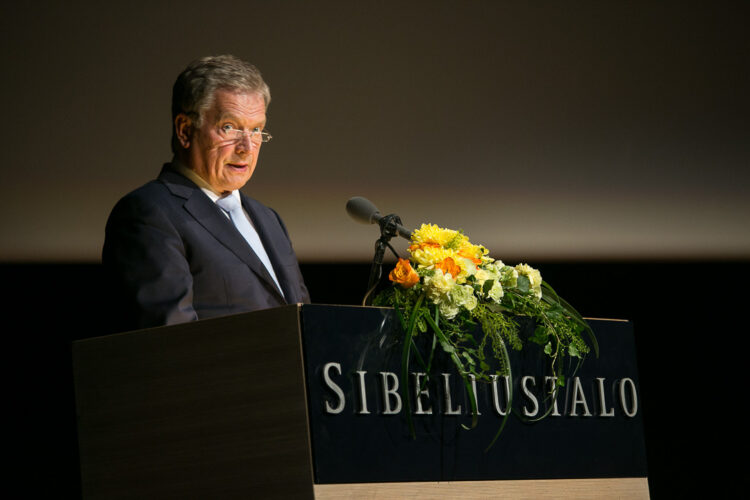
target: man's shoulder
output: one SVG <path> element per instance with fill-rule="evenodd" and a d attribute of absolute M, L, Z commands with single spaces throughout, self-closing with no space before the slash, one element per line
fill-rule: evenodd
<path fill-rule="evenodd" d="M 165 167 L 156 179 L 150 181 L 124 195 L 116 204 L 112 210 L 112 214 L 152 213 L 158 211 L 168 210 L 170 206 L 180 206 L 197 188 L 193 183 L 179 174 Z"/>
<path fill-rule="evenodd" d="M 146 202 L 168 198 L 175 195 L 179 198 L 189 198 L 192 193 L 198 188 L 191 181 L 180 174 L 170 169 L 165 165 L 158 177 L 135 189 L 121 198 L 120 202 Z"/>
<path fill-rule="evenodd" d="M 123 196 L 115 205 L 113 212 L 125 209 L 142 209 L 154 208 L 164 204 L 171 196 L 169 191 L 164 183 L 157 179 L 155 179 L 137 188 Z"/>

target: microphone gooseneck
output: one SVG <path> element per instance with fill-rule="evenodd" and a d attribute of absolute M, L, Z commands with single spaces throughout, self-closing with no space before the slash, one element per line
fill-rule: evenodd
<path fill-rule="evenodd" d="M 383 216 L 374 204 L 366 198 L 357 196 L 349 199 L 346 205 L 346 209 L 350 216 L 356 221 L 363 224 L 373 224 L 378 223 L 381 227 L 381 232 L 387 230 L 386 226 L 396 224 L 392 228 L 388 228 L 388 232 L 394 229 L 397 235 L 409 240 L 411 236 L 412 231 L 402 226 L 400 218 L 394 214 Z"/>
<path fill-rule="evenodd" d="M 394 214 L 382 216 L 376 206 L 366 198 L 360 197 L 353 197 L 346 203 L 346 210 L 353 219 L 364 224 L 373 224 L 377 223 L 380 227 L 381 237 L 375 242 L 375 254 L 373 259 L 367 291 L 362 302 L 363 305 L 370 305 L 372 301 L 371 297 L 372 293 L 378 285 L 382 274 L 382 266 L 386 248 L 390 248 L 398 259 L 398 254 L 388 241 L 397 235 L 410 240 L 412 231 L 403 227 L 400 217 Z"/>

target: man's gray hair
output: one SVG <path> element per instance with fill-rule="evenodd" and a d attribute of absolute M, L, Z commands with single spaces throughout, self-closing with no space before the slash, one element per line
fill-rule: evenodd
<path fill-rule="evenodd" d="M 225 90 L 259 94 L 264 98 L 266 109 L 271 101 L 270 89 L 263 79 L 259 70 L 253 65 L 231 55 L 221 55 L 204 57 L 196 60 L 189 64 L 177 78 L 173 86 L 172 101 L 172 151 L 177 152 L 179 145 L 174 128 L 174 119 L 181 113 L 188 115 L 196 127 L 200 127 L 204 112 L 213 104 L 214 97 L 216 90 Z"/>

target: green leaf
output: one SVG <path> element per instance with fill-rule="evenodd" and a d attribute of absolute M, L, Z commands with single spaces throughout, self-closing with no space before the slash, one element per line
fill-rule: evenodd
<path fill-rule="evenodd" d="M 545 345 L 544 349 L 544 353 L 548 355 L 551 355 L 552 351 L 552 344 L 553 343 L 549 342 Z"/>
<path fill-rule="evenodd" d="M 530 288 L 530 281 L 527 276 L 523 275 L 520 275 L 517 280 L 517 288 L 521 291 L 525 293 L 529 292 Z"/>
<path fill-rule="evenodd" d="M 474 344 L 476 344 L 477 343 L 473 336 L 473 335 L 467 333 L 461 337 L 461 341 L 464 342 L 470 342 Z"/>
<path fill-rule="evenodd" d="M 474 365 L 475 363 L 474 359 L 472 357 L 469 353 L 464 351 L 464 352 L 461 353 L 462 355 L 467 361 L 470 365 Z"/>
<path fill-rule="evenodd" d="M 548 329 L 544 326 L 540 325 L 535 328 L 534 334 L 529 340 L 540 345 L 544 345 L 548 342 L 549 334 Z"/>
<path fill-rule="evenodd" d="M 418 317 L 421 316 L 422 311 L 421 306 L 425 296 L 422 294 L 417 301 L 409 319 L 409 323 L 405 333 L 406 335 L 403 342 L 401 365 L 401 389 L 403 396 L 407 418 L 408 425 L 412 438 L 416 440 L 416 435 L 413 423 L 411 417 L 409 388 L 408 381 L 410 351 L 413 344 L 412 340 L 414 336 L 414 332 Z"/>
<path fill-rule="evenodd" d="M 580 353 L 578 349 L 575 345 L 571 343 L 568 347 L 568 351 L 571 356 L 576 357 L 581 357 Z"/>

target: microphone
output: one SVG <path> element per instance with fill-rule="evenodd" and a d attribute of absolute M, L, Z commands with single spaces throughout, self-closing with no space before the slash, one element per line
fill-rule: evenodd
<path fill-rule="evenodd" d="M 376 206 L 366 198 L 357 196 L 349 199 L 346 205 L 346 209 L 348 213 L 354 220 L 363 224 L 373 224 L 377 223 L 382 226 L 385 223 L 392 223 L 393 219 L 393 214 L 386 216 L 382 216 Z M 398 221 L 395 225 L 396 230 L 401 237 L 410 240 L 412 231 L 402 226 L 399 217 L 395 216 Z"/>

